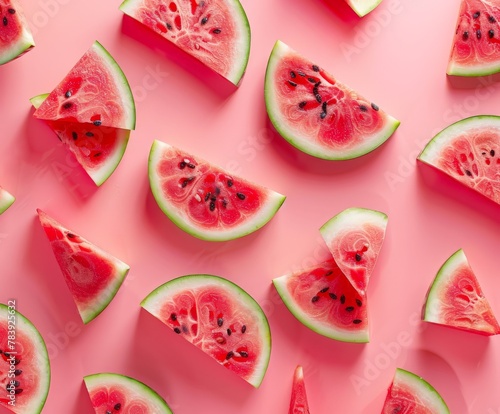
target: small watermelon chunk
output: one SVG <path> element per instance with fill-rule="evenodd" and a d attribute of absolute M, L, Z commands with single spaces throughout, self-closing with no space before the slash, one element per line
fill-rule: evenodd
<path fill-rule="evenodd" d="M 267 318 L 258 303 L 240 287 L 226 279 L 210 275 L 186 275 L 169 281 L 155 289 L 142 301 L 141 306 L 169 327 L 177 334 L 199 348 L 222 365 L 242 378 L 255 387 L 261 384 L 268 366 L 271 349 L 271 335 Z"/>
<path fill-rule="evenodd" d="M 500 5 L 498 1 L 480 0 L 462 0 L 460 8 L 447 70 L 447 74 L 458 76 L 483 76 L 492 74 L 500 71 Z"/>
<path fill-rule="evenodd" d="M 466 118 L 450 125 L 437 134 L 426 146 L 420 154 L 417 159 L 422 162 L 429 165 L 488 198 L 500 205 L 500 116 L 482 115 Z"/>
<path fill-rule="evenodd" d="M 206 161 L 160 141 L 154 141 L 149 155 L 149 179 L 152 192 L 160 208 L 179 228 L 198 238 L 213 241 L 224 241 L 238 238 L 253 232 L 265 225 L 274 216 L 285 200 L 284 196 L 262 186 L 250 182 L 234 175 Z"/>
<path fill-rule="evenodd" d="M 289 310 L 299 321 L 312 330 L 322 335 L 339 341 L 364 343 L 369 342 L 369 329 L 367 312 L 366 297 L 359 294 L 352 286 L 333 259 L 324 262 L 304 270 L 276 278 L 273 283 L 281 298 Z"/>
<path fill-rule="evenodd" d="M 235 85 L 239 84 L 245 72 L 249 57 L 251 36 L 249 23 L 243 7 L 238 0 L 205 0 L 201 1 L 189 0 L 125 0 L 120 7 L 123 12 L 171 42 Z"/>
<path fill-rule="evenodd" d="M 0 0 L 0 18 L 2 22 L 0 25 L 0 65 L 7 63 L 21 56 L 30 50 L 35 46 L 35 42 L 22 8 L 18 0 Z"/>
<path fill-rule="evenodd" d="M 51 245 L 54 254 L 83 321 L 85 325 L 98 316 L 109 304 L 121 286 L 129 270 L 129 266 L 70 230 L 66 228 L 42 211 L 37 209 L 39 220 Z"/>
<path fill-rule="evenodd" d="M 359 17 L 362 17 L 374 10 L 381 2 L 383 0 L 346 0 L 346 1 L 349 5 L 356 13 Z"/>
<path fill-rule="evenodd" d="M 49 390 L 51 378 L 51 372 L 50 363 L 45 342 L 37 329 L 23 314 L 18 311 L 16 301 L 12 300 L 5 304 L 0 303 L 0 387 L 2 391 L 0 395 L 0 406 L 4 407 L 16 414 L 38 414 L 42 412 Z"/>
<path fill-rule="evenodd" d="M 130 130 L 99 126 L 87 123 L 81 124 L 73 122 L 61 121 L 46 121 L 47 125 L 54 131 L 60 140 L 70 152 L 74 155 L 76 160 L 83 168 L 97 186 L 102 185 L 111 175 L 115 171 L 123 156 L 127 146 L 130 135 Z M 30 103 L 37 109 L 43 102 L 47 98 L 48 94 L 41 94 L 30 99 Z"/>
<path fill-rule="evenodd" d="M 4 213 L 14 202 L 15 201 L 15 197 L 6 190 L 4 188 L 0 187 L 0 214 Z"/>
<path fill-rule="evenodd" d="M 98 373 L 90 375 L 84 377 L 84 381 L 96 414 L 112 413 L 137 414 L 172 414 L 171 410 L 163 398 L 155 391 L 145 384 L 133 378 L 115 373 Z"/>
<path fill-rule="evenodd" d="M 320 232 L 328 247 L 336 263 L 355 289 L 362 295 L 364 295 L 383 243 L 388 219 L 386 214 L 378 211 L 362 208 L 348 208 L 332 218 L 320 228 Z"/>
<path fill-rule="evenodd" d="M 431 285 L 427 294 L 423 310 L 422 319 L 425 321 L 443 325 L 483 335 L 495 335 L 500 334 L 500 326 L 492 311 L 491 307 L 484 295 L 477 279 L 471 267 L 463 250 L 459 249 L 442 265 Z"/>
<path fill-rule="evenodd" d="M 59 121 L 74 122 L 82 124 L 92 124 L 97 127 L 107 127 L 130 130 L 135 129 L 135 104 L 131 90 L 125 75 L 117 63 L 105 48 L 97 41 L 86 52 L 65 77 L 34 112 L 34 116 L 45 121 Z"/>
<path fill-rule="evenodd" d="M 270 56 L 265 77 L 265 99 L 268 116 L 276 129 L 284 139 L 300 150 L 312 156 L 329 160 L 343 160 L 359 157 L 372 151 L 384 143 L 401 123 L 384 112 L 374 103 L 366 99 L 335 78 L 316 64 L 298 53 L 281 41 L 277 41 Z"/>
<path fill-rule="evenodd" d="M 289 414 L 310 414 L 306 391 L 302 366 L 298 365 L 296 368 L 294 373 L 291 398 L 289 410 Z"/>
<path fill-rule="evenodd" d="M 411 414 L 449 414 L 450 412 L 445 402 L 436 390 L 426 381 L 422 378 L 409 371 L 397 368 L 393 381 L 388 390 L 382 411 L 382 414 L 406 413 Z"/>

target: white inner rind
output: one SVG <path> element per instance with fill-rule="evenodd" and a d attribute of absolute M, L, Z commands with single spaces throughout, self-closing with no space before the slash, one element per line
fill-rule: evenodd
<path fill-rule="evenodd" d="M 257 212 L 251 218 L 236 226 L 228 229 L 208 229 L 193 222 L 187 215 L 184 210 L 178 208 L 165 198 L 161 185 L 161 177 L 158 176 L 157 169 L 158 165 L 162 158 L 162 154 L 167 150 L 173 147 L 156 139 L 151 148 L 149 159 L 149 177 L 151 190 L 159 206 L 162 210 L 179 228 L 196 237 L 204 240 L 215 241 L 225 241 L 235 239 L 251 233 L 262 227 L 273 218 L 285 200 L 285 196 L 274 191 L 255 184 L 253 185 L 265 194 L 266 199 Z M 218 167 L 214 166 L 219 171 L 233 176 L 236 181 L 240 178 L 225 171 Z M 195 158 L 200 162 L 209 163 L 198 157 Z"/>
<path fill-rule="evenodd" d="M 139 400 L 148 406 L 148 414 L 172 414 L 171 410 L 163 398 L 154 390 L 145 384 L 133 378 L 118 374 L 112 373 L 100 373 L 89 375 L 84 377 L 84 382 L 90 395 L 95 389 L 103 387 L 108 388 L 119 388 L 125 394 L 127 399 L 132 400 Z"/>

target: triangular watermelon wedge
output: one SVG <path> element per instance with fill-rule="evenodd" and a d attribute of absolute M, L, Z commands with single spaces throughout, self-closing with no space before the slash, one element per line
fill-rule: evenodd
<path fill-rule="evenodd" d="M 365 296 L 367 285 L 372 273 L 383 243 L 388 219 L 387 215 L 381 212 L 364 208 L 348 208 L 332 218 L 320 228 L 320 232 L 328 247 L 337 265 L 360 295 Z"/>
<path fill-rule="evenodd" d="M 0 5 L 0 65 L 7 63 L 21 56 L 35 46 L 33 37 L 20 4 L 17 0 L 1 0 Z"/>
<path fill-rule="evenodd" d="M 14 202 L 15 201 L 15 197 L 6 190 L 1 187 L 0 188 L 0 214 L 4 213 Z"/>
<path fill-rule="evenodd" d="M 429 289 L 423 311 L 422 320 L 488 336 L 500 334 L 500 326 L 492 311 L 491 307 L 484 294 L 463 250 L 459 249 L 442 266 L 438 272 Z"/>
<path fill-rule="evenodd" d="M 98 126 L 88 123 L 82 124 L 61 120 L 63 121 L 46 121 L 47 125 L 54 131 L 60 140 L 71 153 L 75 156 L 76 160 L 84 169 L 97 186 L 102 185 L 111 175 L 117 167 L 123 156 L 127 146 L 130 135 L 130 130 Z M 49 94 L 42 94 L 29 99 L 36 110 L 44 101 Z"/>
<path fill-rule="evenodd" d="M 83 321 L 85 324 L 91 321 L 101 313 L 109 304 L 116 294 L 129 270 L 129 266 L 75 233 L 66 228 L 38 208 L 38 215 L 42 226 L 51 245 L 54 254 Z"/>
<path fill-rule="evenodd" d="M 360 17 L 362 17 L 374 10 L 381 2 L 383 0 L 346 0 L 346 1 L 356 14 Z"/>
<path fill-rule="evenodd" d="M 310 414 L 307 397 L 302 366 L 298 365 L 294 373 L 294 374 L 290 404 L 289 410 L 289 414 Z"/>
<path fill-rule="evenodd" d="M 63 121 L 107 127 L 131 130 L 135 128 L 135 105 L 131 90 L 126 77 L 117 63 L 109 53 L 97 40 L 92 46 L 82 57 L 34 113 L 35 117 L 48 121 Z"/>

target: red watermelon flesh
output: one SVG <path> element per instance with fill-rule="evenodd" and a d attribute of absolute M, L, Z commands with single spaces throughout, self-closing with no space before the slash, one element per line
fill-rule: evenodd
<path fill-rule="evenodd" d="M 41 224 L 51 245 L 53 252 L 84 323 L 88 323 L 100 314 L 109 304 L 116 294 L 129 270 L 129 266 L 117 259 L 80 236 L 64 227 L 41 210 L 37 210 Z"/>
<path fill-rule="evenodd" d="M 30 30 L 21 6 L 18 0 L 0 0 L 0 65 L 8 62 L 22 55 L 31 49 L 35 45 L 32 34 Z"/>
<path fill-rule="evenodd" d="M 298 365 L 294 373 L 294 374 L 290 404 L 289 410 L 289 414 L 310 414 L 307 397 L 302 366 Z"/>

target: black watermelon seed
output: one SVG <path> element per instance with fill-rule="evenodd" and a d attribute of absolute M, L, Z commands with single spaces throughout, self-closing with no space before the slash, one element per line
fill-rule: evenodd
<path fill-rule="evenodd" d="M 307 103 L 306 101 L 303 101 L 299 103 L 299 108 L 301 108 L 301 109 L 305 107 Z"/>
<path fill-rule="evenodd" d="M 215 202 L 213 201 L 211 201 L 209 205 L 209 209 L 212 213 L 215 210 L 216 206 Z"/>
<path fill-rule="evenodd" d="M 462 39 L 465 41 L 468 39 L 469 35 L 468 31 L 465 31 L 462 36 Z"/>
<path fill-rule="evenodd" d="M 229 328 L 228 327 L 227 331 L 226 331 L 228 336 L 230 336 L 232 333 L 231 329 Z"/>
<path fill-rule="evenodd" d="M 465 170 L 466 175 L 468 176 L 472 176 L 472 175 L 471 171 L 467 170 Z"/>
<path fill-rule="evenodd" d="M 352 323 L 357 324 L 359 324 L 363 321 L 359 319 L 356 319 L 352 321 L 354 322 Z"/>
<path fill-rule="evenodd" d="M 7 17 L 4 16 L 3 19 L 3 25 L 6 26 L 8 25 L 8 21 Z"/>
<path fill-rule="evenodd" d="M 223 323 L 223 319 L 222 318 L 218 318 L 217 321 L 217 325 L 220 327 L 222 327 Z"/>
<path fill-rule="evenodd" d="M 8 11 L 9 14 L 15 14 L 16 12 L 16 10 L 12 8 L 9 8 Z"/>
<path fill-rule="evenodd" d="M 315 295 L 317 296 L 313 296 L 311 300 L 313 303 L 317 302 L 320 298 L 318 297 L 320 296 Z"/>
<path fill-rule="evenodd" d="M 341 304 L 344 304 L 346 299 L 345 296 L 346 295 L 341 295 L 340 300 Z"/>
<path fill-rule="evenodd" d="M 201 21 L 201 25 L 205 25 L 208 21 L 208 17 L 206 15 Z"/>
<path fill-rule="evenodd" d="M 320 117 L 322 119 L 324 119 L 327 115 L 327 113 L 325 112 L 321 112 Z"/>
<path fill-rule="evenodd" d="M 117 411 L 121 409 L 121 403 L 117 403 L 116 405 L 115 403 L 114 409 Z"/>
<path fill-rule="evenodd" d="M 478 11 L 473 14 L 473 18 L 476 19 L 480 16 L 480 11 Z"/>
<path fill-rule="evenodd" d="M 362 305 L 362 301 L 360 299 L 356 299 L 356 303 L 358 307 L 361 307 Z"/>
<path fill-rule="evenodd" d="M 211 201 L 215 202 L 217 199 L 216 195 L 212 195 L 210 198 Z"/>
<path fill-rule="evenodd" d="M 295 72 L 293 71 L 290 72 L 290 77 L 293 78 L 297 77 L 296 76 Z"/>
<path fill-rule="evenodd" d="M 20 382 L 16 380 L 14 382 L 14 387 L 19 387 L 20 386 Z"/>
<path fill-rule="evenodd" d="M 316 84 L 313 89 L 313 95 L 317 95 L 319 93 L 318 88 L 318 87 Z"/>
<path fill-rule="evenodd" d="M 344 309 L 348 312 L 352 312 L 354 309 L 354 307 L 353 306 L 349 306 Z"/>
<path fill-rule="evenodd" d="M 64 104 L 63 107 L 64 109 L 68 109 L 72 107 L 74 105 L 70 102 L 68 102 Z"/>
<path fill-rule="evenodd" d="M 316 83 L 316 80 L 314 78 L 310 77 L 309 76 L 308 81 L 314 84 Z"/>
<path fill-rule="evenodd" d="M 94 154 L 94 157 L 99 157 L 103 154 L 100 152 L 98 152 Z"/>
<path fill-rule="evenodd" d="M 17 369 L 14 371 L 14 375 L 17 376 L 21 375 L 23 371 L 21 369 Z"/>
<path fill-rule="evenodd" d="M 226 360 L 227 360 L 231 359 L 234 355 L 234 352 L 233 351 L 229 351 L 226 356 Z"/>
<path fill-rule="evenodd" d="M 327 102 L 325 102 L 327 101 L 323 102 L 322 107 L 323 112 L 326 112 L 327 110 Z"/>
<path fill-rule="evenodd" d="M 22 393 L 23 391 L 24 390 L 20 388 L 16 388 L 14 393 L 17 395 Z"/>
<path fill-rule="evenodd" d="M 316 65 L 312 65 L 312 67 L 313 71 L 318 72 L 319 72 L 319 67 Z"/>
<path fill-rule="evenodd" d="M 242 193 L 238 193 L 236 194 L 239 199 L 241 200 L 245 200 L 246 196 Z"/>
<path fill-rule="evenodd" d="M 492 150 L 491 149 L 490 154 L 493 158 L 495 156 L 495 152 L 496 151 Z"/>
<path fill-rule="evenodd" d="M 183 161 L 182 160 L 179 164 L 179 168 L 182 169 L 184 169 L 186 167 L 186 163 Z"/>
<path fill-rule="evenodd" d="M 4 352 L 4 355 L 8 358 L 10 358 L 10 353 L 6 352 Z"/>
<path fill-rule="evenodd" d="M 213 32 L 215 34 L 220 34 L 221 33 L 221 29 L 217 28 L 218 29 L 214 29 Z"/>
<path fill-rule="evenodd" d="M 318 94 L 316 94 L 315 97 L 318 103 L 321 103 L 322 101 L 322 99 L 320 95 Z"/>
<path fill-rule="evenodd" d="M 221 188 L 217 187 L 215 189 L 215 194 L 218 196 L 220 193 L 220 189 Z"/>
<path fill-rule="evenodd" d="M 338 299 L 337 298 L 337 294 L 336 296 L 334 293 L 329 293 L 329 297 L 334 300 Z"/>
<path fill-rule="evenodd" d="M 290 80 L 288 80 L 288 82 L 292 87 L 296 87 L 297 85 L 298 84 Z"/>
<path fill-rule="evenodd" d="M 239 353 L 241 357 L 246 358 L 248 357 L 248 353 L 244 351 L 240 351 Z"/>
<path fill-rule="evenodd" d="M 186 165 L 189 167 L 187 168 L 193 169 L 197 166 L 194 165 L 196 164 L 190 163 Z"/>
<path fill-rule="evenodd" d="M 174 330 L 175 333 L 180 334 L 181 334 L 181 329 L 180 329 L 177 327 L 175 327 Z"/>
<path fill-rule="evenodd" d="M 208 192 L 205 196 L 204 202 L 205 200 L 205 202 L 209 200 L 211 196 L 211 192 Z"/>
<path fill-rule="evenodd" d="M 356 253 L 355 258 L 355 260 L 359 262 L 360 260 L 361 262 L 361 255 L 358 253 Z"/>
<path fill-rule="evenodd" d="M 14 361 L 14 365 L 18 365 L 21 361 L 20 359 L 16 358 Z"/>
<path fill-rule="evenodd" d="M 94 135 L 92 132 L 88 131 L 87 133 L 86 131 L 86 136 L 89 137 L 93 137 Z"/>
<path fill-rule="evenodd" d="M 168 30 L 172 30 L 172 28 L 173 28 L 171 24 L 167 23 L 166 22 L 166 26 Z"/>
<path fill-rule="evenodd" d="M 72 95 L 71 91 L 69 89 L 67 92 L 66 90 L 65 96 L 66 98 L 70 98 Z"/>
<path fill-rule="evenodd" d="M 107 410 L 106 413 L 107 414 L 112 414 L 111 411 Z"/>
<path fill-rule="evenodd" d="M 227 185 L 228 187 L 232 187 L 234 183 L 233 182 L 232 180 L 228 180 L 227 183 Z"/>
<path fill-rule="evenodd" d="M 225 208 L 227 207 L 228 201 L 225 199 L 223 199 L 222 202 L 223 207 Z"/>
<path fill-rule="evenodd" d="M 302 71 L 297 71 L 297 72 L 300 76 L 305 77 L 305 73 L 301 72 Z"/>
<path fill-rule="evenodd" d="M 491 28 L 488 32 L 488 35 L 490 39 L 494 37 L 494 32 Z"/>
<path fill-rule="evenodd" d="M 243 325 L 241 329 L 241 332 L 244 333 L 245 333 L 247 328 L 246 325 Z"/>
<path fill-rule="evenodd" d="M 175 313 L 171 313 L 170 318 L 172 321 L 176 321 L 177 319 L 177 315 Z"/>
<path fill-rule="evenodd" d="M 73 131 L 72 134 L 72 136 L 73 140 L 77 140 L 78 139 L 78 135 L 77 133 Z"/>
<path fill-rule="evenodd" d="M 373 103 L 371 103 L 371 106 L 373 110 L 378 111 L 379 111 L 379 106 Z"/>
<path fill-rule="evenodd" d="M 95 120 L 94 122 L 93 120 L 93 124 L 96 126 L 101 126 L 102 124 L 103 123 L 99 120 Z"/>
<path fill-rule="evenodd" d="M 490 15 L 488 18 L 489 22 L 491 23 L 495 23 L 496 21 L 496 19 L 494 18 L 495 17 Z"/>
<path fill-rule="evenodd" d="M 365 112 L 369 109 L 364 105 L 360 105 L 360 107 L 359 107 L 361 111 Z"/>
<path fill-rule="evenodd" d="M 182 331 L 187 334 L 189 331 L 188 327 L 186 325 L 182 325 Z"/>
<path fill-rule="evenodd" d="M 321 293 L 326 293 L 329 289 L 329 287 L 326 287 L 320 290 Z"/>
<path fill-rule="evenodd" d="M 481 31 L 479 28 L 476 32 L 477 39 L 481 39 Z"/>
<path fill-rule="evenodd" d="M 70 233 L 67 233 L 67 237 L 71 239 L 75 238 L 76 236 L 72 233 L 68 232 Z"/>
<path fill-rule="evenodd" d="M 325 276 L 329 276 L 333 274 L 333 271 L 332 270 L 328 271 L 325 275 Z"/>

